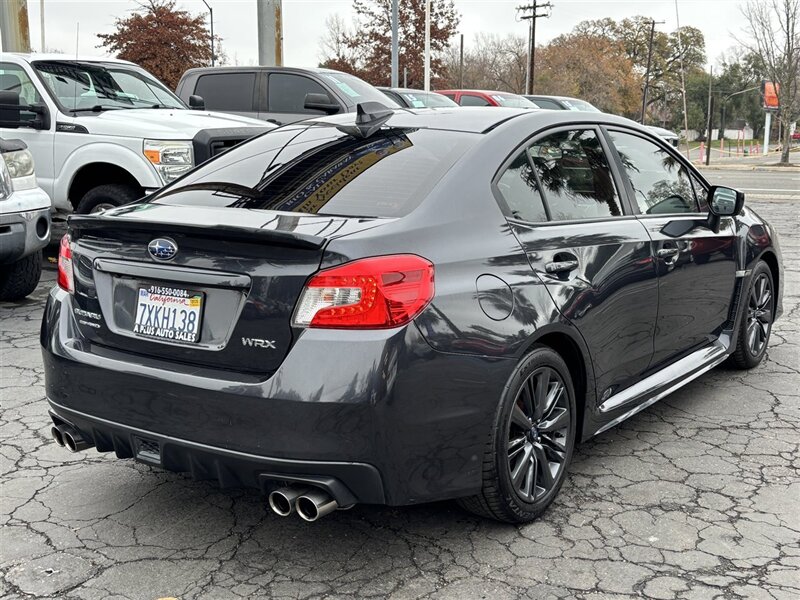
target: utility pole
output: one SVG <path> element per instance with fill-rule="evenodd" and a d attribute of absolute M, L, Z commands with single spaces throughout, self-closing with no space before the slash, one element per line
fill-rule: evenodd
<path fill-rule="evenodd" d="M 211 67 L 215 66 L 215 49 L 214 32 L 213 9 L 206 0 L 202 0 L 209 12 L 210 32 L 211 59 Z"/>
<path fill-rule="evenodd" d="M 398 87 L 399 83 L 399 36 L 398 32 L 399 24 L 399 0 L 392 0 L 392 17 L 391 60 L 391 87 Z"/>
<path fill-rule="evenodd" d="M 29 27 L 27 5 L 27 0 L 0 0 L 0 36 L 2 39 L 2 51 L 7 52 L 15 52 L 30 53 L 30 42 Z"/>
<path fill-rule="evenodd" d="M 655 22 L 652 18 L 650 21 L 651 25 L 648 48 L 647 63 L 645 74 L 643 91 L 641 115 L 640 122 L 644 125 L 645 118 L 649 85 L 649 79 L 652 56 L 652 51 L 655 29 L 656 24 L 663 24 L 664 21 Z"/>
<path fill-rule="evenodd" d="M 464 69 L 464 35 L 460 33 L 460 47 L 459 70 L 459 89 L 463 89 Z"/>
<path fill-rule="evenodd" d="M 425 37 L 424 60 L 424 91 L 430 91 L 430 51 L 431 53 L 430 44 L 430 35 L 431 19 L 430 21 L 431 0 L 425 0 Z"/>
<path fill-rule="evenodd" d="M 45 50 L 45 15 L 44 0 L 40 0 L 40 52 L 44 54 Z"/>
<path fill-rule="evenodd" d="M 257 0 L 258 53 L 260 66 L 282 66 L 283 62 L 282 7 L 282 0 Z"/>
<path fill-rule="evenodd" d="M 520 20 L 530 20 L 529 34 L 528 55 L 529 60 L 526 78 L 526 94 L 532 94 L 535 87 L 534 81 L 535 71 L 535 48 L 536 26 L 536 20 L 540 18 L 548 18 L 551 12 L 552 6 L 549 2 L 541 3 L 537 0 L 533 0 L 532 4 L 519 6 L 515 9 L 523 14 L 519 16 Z"/>
<path fill-rule="evenodd" d="M 706 157 L 705 164 L 710 165 L 710 159 L 712 140 L 712 125 L 713 103 L 712 89 L 713 75 L 713 66 L 710 66 L 709 76 L 708 99 L 708 120 L 707 125 L 706 148 Z"/>

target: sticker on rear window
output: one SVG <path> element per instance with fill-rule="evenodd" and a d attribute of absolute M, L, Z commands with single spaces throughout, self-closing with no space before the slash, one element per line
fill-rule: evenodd
<path fill-rule="evenodd" d="M 334 76 L 330 75 L 325 76 L 333 83 L 343 92 L 349 96 L 355 98 L 361 96 L 355 90 L 346 83 L 341 81 Z"/>

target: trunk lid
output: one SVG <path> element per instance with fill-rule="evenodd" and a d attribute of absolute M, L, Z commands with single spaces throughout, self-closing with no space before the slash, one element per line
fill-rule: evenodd
<path fill-rule="evenodd" d="M 290 326 L 294 307 L 308 277 L 319 269 L 324 247 L 330 239 L 376 226 L 387 219 L 365 219 L 241 209 L 138 204 L 118 208 L 98 216 L 71 217 L 69 223 L 72 239 L 75 292 L 73 304 L 78 336 L 88 342 L 152 358 L 195 366 L 264 375 L 274 373 L 288 352 L 298 332 Z M 155 239 L 173 241 L 178 250 L 170 260 L 157 260 L 147 248 Z"/>

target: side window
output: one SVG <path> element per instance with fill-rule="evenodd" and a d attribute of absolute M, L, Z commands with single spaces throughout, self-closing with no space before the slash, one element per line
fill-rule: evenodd
<path fill-rule="evenodd" d="M 545 99 L 535 99 L 534 102 L 537 106 L 543 109 L 554 110 L 564 110 L 561 106 L 555 102 L 551 100 Z"/>
<path fill-rule="evenodd" d="M 490 105 L 488 101 L 478 96 L 466 94 L 462 94 L 459 101 L 460 105 L 465 106 L 488 106 Z"/>
<path fill-rule="evenodd" d="M 35 114 L 29 111 L 25 110 L 25 106 L 41 103 L 42 99 L 35 86 L 28 75 L 20 66 L 9 63 L 0 63 L 0 91 L 5 92 L 11 92 L 19 95 L 19 102 L 21 109 L 19 115 L 22 120 L 34 120 Z"/>
<path fill-rule="evenodd" d="M 455 100 L 455 94 L 451 93 L 436 92 L 452 100 Z"/>
<path fill-rule="evenodd" d="M 253 94 L 256 76 L 255 72 L 245 72 L 243 73 L 220 73 L 201 75 L 198 80 L 194 93 L 203 97 L 206 109 L 213 110 L 243 112 L 253 112 Z"/>
<path fill-rule="evenodd" d="M 512 214 L 516 218 L 533 222 L 543 222 L 548 220 L 541 193 L 526 150 L 520 153 L 507 168 L 503 173 L 497 183 L 498 188 L 507 204 Z"/>
<path fill-rule="evenodd" d="M 321 111 L 304 109 L 306 95 L 310 93 L 323 94 L 330 96 L 324 87 L 310 78 L 298 75 L 279 73 L 269 74 L 268 89 L 268 104 L 270 112 L 294 113 L 325 114 Z"/>
<path fill-rule="evenodd" d="M 625 171 L 631 183 L 640 212 L 644 214 L 667 214 L 700 212 L 689 175 L 679 160 L 666 150 L 650 141 L 635 135 L 618 131 L 609 131 L 610 135 L 618 152 Z"/>
<path fill-rule="evenodd" d="M 613 217 L 623 215 L 620 202 L 607 159 L 599 138 L 593 129 L 559 131 L 536 141 L 527 150 L 535 168 L 551 218 L 555 221 Z"/>
<path fill-rule="evenodd" d="M 708 194 L 708 190 L 705 186 L 695 175 L 691 175 L 690 178 L 693 189 L 701 212 L 708 212 L 709 209 L 707 200 Z"/>

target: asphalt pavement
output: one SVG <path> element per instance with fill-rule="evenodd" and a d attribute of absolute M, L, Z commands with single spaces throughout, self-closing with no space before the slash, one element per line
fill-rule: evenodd
<path fill-rule="evenodd" d="M 792 600 L 800 598 L 800 283 L 800 225 L 797 175 L 712 173 L 711 181 L 747 187 L 749 202 L 780 231 L 786 269 L 783 318 L 776 323 L 766 362 L 748 373 L 719 367 L 618 427 L 581 445 L 561 494 L 549 511 L 534 524 L 517 527 L 474 518 L 449 502 L 405 508 L 362 506 L 335 513 L 314 524 L 274 516 L 258 492 L 227 489 L 93 451 L 73 455 L 50 440 L 38 338 L 42 307 L 55 276 L 51 266 L 36 292 L 25 302 L 0 306 L 0 598 L 159 599 L 323 598 L 592 599 L 652 598 L 697 600 L 742 598 Z"/>

